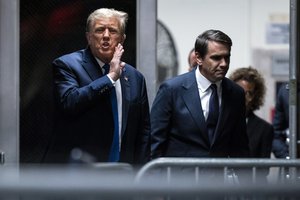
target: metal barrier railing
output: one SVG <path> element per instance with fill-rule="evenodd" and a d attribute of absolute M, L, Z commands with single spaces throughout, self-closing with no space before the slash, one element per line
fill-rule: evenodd
<path fill-rule="evenodd" d="M 197 185 L 188 183 L 181 181 L 171 185 L 162 183 L 158 184 L 152 184 L 152 182 L 146 182 L 140 183 L 134 182 L 134 176 L 112 172 L 107 171 L 104 173 L 100 170 L 96 168 L 84 167 L 68 167 L 56 168 L 39 166 L 18 171 L 13 169 L 9 169 L 4 167 L 0 170 L 0 200 L 23 199 L 37 199 L 41 200 L 56 199 L 64 200 L 69 199 L 75 200 L 88 199 L 107 199 L 112 200 L 135 199 L 167 199 L 163 197 L 182 199 L 189 199 L 189 197 L 202 197 L 199 199 L 208 199 L 216 197 L 234 197 L 239 196 L 276 197 L 271 200 L 277 200 L 277 197 L 283 196 L 284 200 L 291 199 L 299 199 L 300 195 L 299 184 L 266 185 L 262 187 L 261 185 L 234 185 L 211 182 Z"/>
<path fill-rule="evenodd" d="M 300 160 L 259 159 L 205 159 L 183 158 L 161 158 L 152 161 L 141 167 L 138 171 L 132 170 L 130 166 L 126 165 L 112 165 L 108 164 L 88 165 L 64 165 L 60 166 L 36 165 L 21 166 L 17 170 L 7 165 L 2 166 L 0 172 L 0 199 L 5 200 L 15 196 L 27 199 L 50 199 L 54 198 L 81 199 L 119 199 L 135 199 L 152 197 L 160 199 L 173 199 L 173 197 L 181 199 L 195 198 L 206 199 L 217 197 L 229 197 L 229 199 L 237 197 L 248 197 L 245 199 L 252 199 L 257 197 L 261 199 L 267 199 L 272 198 L 272 200 L 283 199 L 300 199 L 300 184 L 298 179 L 284 183 L 272 184 L 251 184 L 247 185 L 239 184 L 224 184 L 224 182 L 204 181 L 199 181 L 198 183 L 180 180 L 171 184 L 164 182 L 148 181 L 149 172 L 156 169 L 157 167 L 167 169 L 169 178 L 173 181 L 172 176 L 172 167 L 193 167 L 198 168 L 198 173 L 200 168 L 212 168 L 219 167 L 226 171 L 232 168 L 251 168 L 253 173 L 253 168 L 267 167 L 294 168 L 300 168 Z"/>
<path fill-rule="evenodd" d="M 229 173 L 232 168 L 251 168 L 252 176 L 252 182 L 255 183 L 257 176 L 257 169 L 264 169 L 274 167 L 278 167 L 280 172 L 279 177 L 281 182 L 284 182 L 287 178 L 290 180 L 297 180 L 297 170 L 300 166 L 300 160 L 274 159 L 251 159 L 217 158 L 169 158 L 165 157 L 163 158 L 159 158 L 151 161 L 142 167 L 137 173 L 135 181 L 140 182 L 147 172 L 153 169 L 158 168 L 165 168 L 166 170 L 167 178 L 169 181 L 172 175 L 171 172 L 172 167 L 195 167 L 195 180 L 199 179 L 199 168 L 212 168 L 210 167 L 219 168 L 223 168 L 223 173 L 224 181 L 228 182 Z"/>

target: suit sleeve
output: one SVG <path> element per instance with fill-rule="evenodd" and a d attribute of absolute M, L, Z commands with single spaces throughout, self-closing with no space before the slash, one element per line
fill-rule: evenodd
<path fill-rule="evenodd" d="M 167 145 L 168 134 L 170 126 L 170 120 L 172 112 L 171 110 L 172 106 L 171 97 L 171 93 L 170 89 L 165 82 L 160 87 L 154 100 L 151 110 L 150 118 L 151 126 L 151 159 L 154 159 L 163 156 L 165 151 L 165 148 Z"/>
<path fill-rule="evenodd" d="M 82 85 L 79 80 L 79 76 L 83 76 L 79 72 L 75 73 L 78 67 L 76 68 L 75 64 L 71 65 L 70 62 L 66 62 L 62 59 L 57 59 L 53 62 L 54 84 L 54 92 L 56 100 L 58 106 L 63 112 L 67 114 L 76 115 L 84 111 L 88 108 L 92 106 L 98 99 L 114 86 L 113 85 L 107 76 L 103 76 L 93 81 L 86 85 Z"/>
<path fill-rule="evenodd" d="M 285 114 L 286 105 L 283 104 L 288 101 L 287 99 L 288 97 L 284 95 L 285 85 L 280 88 L 277 98 L 277 101 L 275 107 L 275 113 L 273 121 L 274 133 L 274 137 L 272 146 L 272 150 L 276 158 L 286 158 L 288 155 L 288 146 L 286 143 L 286 131 L 288 128 L 288 119 L 286 119 L 286 112 Z"/>
<path fill-rule="evenodd" d="M 284 109 L 288 108 L 288 105 L 285 105 L 286 102 L 288 102 L 288 95 L 284 84 L 280 89 L 277 96 L 275 108 L 275 113 L 273 121 L 273 125 L 275 133 L 276 134 L 280 134 L 288 128 L 289 124 L 288 120 L 285 116 L 287 111 Z"/>

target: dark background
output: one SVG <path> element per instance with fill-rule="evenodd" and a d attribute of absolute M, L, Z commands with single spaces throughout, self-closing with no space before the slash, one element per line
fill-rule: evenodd
<path fill-rule="evenodd" d="M 45 152 L 50 141 L 53 130 L 53 125 L 55 116 L 54 108 L 52 82 L 52 68 L 51 64 L 54 59 L 64 54 L 86 48 L 85 27 L 87 18 L 90 13 L 95 10 L 102 7 L 114 8 L 129 13 L 129 19 L 126 32 L 127 37 L 124 46 L 125 51 L 122 60 L 136 67 L 136 0 L 89 0 L 85 1 L 79 0 L 22 0 L 20 3 L 20 163 L 39 163 Z"/>

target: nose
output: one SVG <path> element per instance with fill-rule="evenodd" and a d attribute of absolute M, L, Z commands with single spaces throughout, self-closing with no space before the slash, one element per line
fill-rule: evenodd
<path fill-rule="evenodd" d="M 225 57 L 223 57 L 220 61 L 220 66 L 223 67 L 227 67 L 229 64 L 229 60 Z"/>
<path fill-rule="evenodd" d="M 110 33 L 108 28 L 107 27 L 104 31 L 103 35 L 106 37 L 110 37 L 109 36 Z"/>

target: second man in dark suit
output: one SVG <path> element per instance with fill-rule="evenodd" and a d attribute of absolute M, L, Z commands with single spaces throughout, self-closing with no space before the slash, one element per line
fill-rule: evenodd
<path fill-rule="evenodd" d="M 226 34 L 218 30 L 208 30 L 197 37 L 195 44 L 195 52 L 197 59 L 198 68 L 189 72 L 166 81 L 161 85 L 153 103 L 151 111 L 151 153 L 152 159 L 162 157 L 248 157 L 249 153 L 248 140 L 246 131 L 245 110 L 245 96 L 242 88 L 232 81 L 225 77 L 229 67 L 231 52 L 232 41 Z M 216 121 L 213 133 L 209 135 L 209 129 L 207 121 L 210 111 L 210 97 L 212 93 L 211 84 L 217 84 L 218 103 L 219 108 L 213 108 L 219 110 L 219 114 Z"/>

